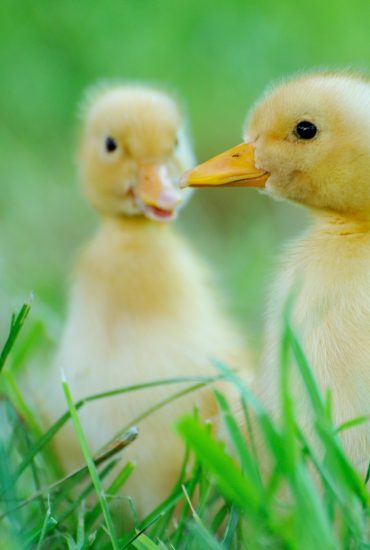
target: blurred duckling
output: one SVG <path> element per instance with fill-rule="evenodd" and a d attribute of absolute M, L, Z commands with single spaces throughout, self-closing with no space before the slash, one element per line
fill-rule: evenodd
<path fill-rule="evenodd" d="M 244 143 L 190 171 L 185 181 L 195 186 L 222 186 L 233 185 L 258 187 L 270 196 L 295 202 L 309 209 L 313 218 L 312 226 L 306 233 L 291 244 L 283 257 L 281 269 L 272 288 L 268 317 L 265 355 L 262 371 L 257 377 L 257 391 L 271 411 L 279 412 L 278 372 L 282 317 L 287 303 L 292 298 L 290 318 L 322 390 L 331 389 L 334 421 L 338 425 L 356 417 L 370 415 L 370 83 L 352 74 L 318 73 L 296 78 L 277 87 L 258 103 L 249 116 L 244 133 Z M 362 473 L 366 471 L 370 457 L 370 424 L 366 422 L 341 433 L 344 445 L 353 462 Z M 309 433 L 311 424 L 311 409 L 300 381 L 296 377 L 292 390 L 302 423 Z"/>
<path fill-rule="evenodd" d="M 169 222 L 175 218 L 180 203 L 184 203 L 189 192 L 179 191 L 180 176 L 195 163 L 181 112 L 173 98 L 161 91 L 140 86 L 118 85 L 102 91 L 90 100 L 84 119 L 79 157 L 80 174 L 85 196 L 100 214 L 101 224 L 96 234 L 80 254 L 74 276 L 67 320 L 54 375 L 60 378 L 59 367 L 63 369 L 75 400 L 102 391 L 160 379 L 216 375 L 211 358 L 219 358 L 231 366 L 240 366 L 245 357 L 242 341 L 237 331 L 221 311 L 218 299 L 210 287 L 208 272 Z M 211 389 L 189 394 L 151 415 L 139 424 L 139 439 L 126 450 L 123 458 L 137 460 L 138 466 L 125 487 L 124 494 L 132 496 L 140 513 L 144 515 L 168 495 L 178 476 L 184 452 L 182 443 L 173 430 L 173 424 L 178 417 L 198 406 L 206 418 L 216 414 Z M 97 451 L 122 428 L 150 407 L 184 387 L 178 385 L 153 388 L 117 396 L 90 403 L 80 410 L 80 414 L 92 451 Z M 84 462 L 70 425 L 61 431 L 56 443 L 58 453 L 67 471 Z M 54 395 L 51 388 L 60 386 L 60 382 L 49 383 L 44 409 L 55 418 L 67 408 L 62 394 Z"/>

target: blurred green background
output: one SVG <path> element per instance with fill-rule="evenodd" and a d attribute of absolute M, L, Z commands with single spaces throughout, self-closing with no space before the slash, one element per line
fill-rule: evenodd
<path fill-rule="evenodd" d="M 103 78 L 131 79 L 158 83 L 178 93 L 186 106 L 198 159 L 202 160 L 240 141 L 242 123 L 247 110 L 268 84 L 295 72 L 317 67 L 349 67 L 366 70 L 370 60 L 369 20 L 370 0 L 312 0 L 305 2 L 294 0 L 223 1 L 209 0 L 107 0 L 100 2 L 89 0 L 2 0 L 0 8 L 0 149 L 1 167 L 0 223 L 2 314 L 6 314 L 33 290 L 36 296 L 35 308 L 48 308 L 59 317 L 64 311 L 67 285 L 73 258 L 96 224 L 96 217 L 79 196 L 74 159 L 77 106 L 86 88 Z M 307 222 L 305 213 L 292 205 L 277 203 L 251 190 L 204 190 L 196 193 L 178 222 L 181 229 L 210 264 L 234 314 L 247 323 L 252 334 L 258 335 L 263 317 L 266 290 L 282 241 L 302 230 Z"/>

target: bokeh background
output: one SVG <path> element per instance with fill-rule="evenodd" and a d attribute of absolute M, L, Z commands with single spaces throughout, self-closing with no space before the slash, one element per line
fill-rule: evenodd
<path fill-rule="evenodd" d="M 370 0 L 280 0 L 106 0 L 102 2 L 90 0 L 2 0 L 0 7 L 0 174 L 0 271 L 2 310 L 3 317 L 33 290 L 36 296 L 33 316 L 57 320 L 63 319 L 69 275 L 75 254 L 97 223 L 96 217 L 79 195 L 74 159 L 78 104 L 86 88 L 104 78 L 147 81 L 163 85 L 181 96 L 188 115 L 198 159 L 202 160 L 240 141 L 242 123 L 248 109 L 267 85 L 287 75 L 317 67 L 349 67 L 366 71 L 370 61 Z M 257 344 L 259 338 L 268 283 L 283 240 L 291 238 L 307 224 L 306 212 L 290 204 L 275 203 L 251 190 L 199 190 L 179 218 L 178 225 L 209 263 L 234 315 L 246 324 Z"/>

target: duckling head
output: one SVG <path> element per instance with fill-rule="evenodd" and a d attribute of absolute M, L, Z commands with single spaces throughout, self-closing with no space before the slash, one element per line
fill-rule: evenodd
<path fill-rule="evenodd" d="M 193 154 L 186 133 L 181 112 L 173 98 L 161 91 L 142 86 L 126 85 L 117 85 L 100 90 L 88 102 L 85 112 L 78 158 L 82 187 L 87 198 L 98 211 L 105 215 L 145 216 L 156 221 L 169 221 L 175 218 L 179 205 L 184 203 L 187 196 L 179 188 L 180 175 L 194 164 Z"/>
<path fill-rule="evenodd" d="M 185 176 L 184 183 L 193 186 L 254 186 L 275 197 L 291 200 L 316 210 L 332 212 L 357 218 L 370 218 L 370 84 L 359 77 L 342 74 L 319 73 L 299 77 L 282 84 L 268 93 L 252 110 L 247 119 L 243 135 L 244 143 L 200 165 Z"/>

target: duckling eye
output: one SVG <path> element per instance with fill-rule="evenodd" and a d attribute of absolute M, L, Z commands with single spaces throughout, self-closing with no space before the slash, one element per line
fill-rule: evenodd
<path fill-rule="evenodd" d="M 116 150 L 118 146 L 116 140 L 113 138 L 108 136 L 105 140 L 105 145 L 107 152 L 112 152 Z"/>
<path fill-rule="evenodd" d="M 298 123 L 295 128 L 295 133 L 298 137 L 302 139 L 307 140 L 314 138 L 317 133 L 318 130 L 316 126 L 312 122 L 305 120 Z"/>

